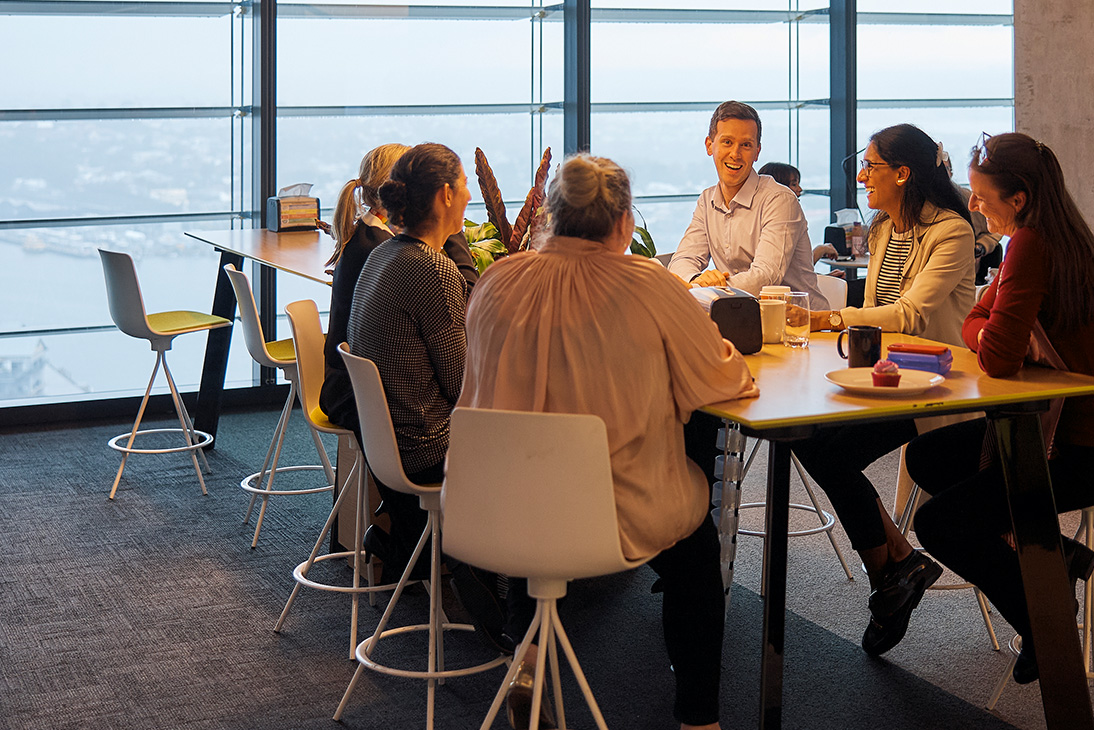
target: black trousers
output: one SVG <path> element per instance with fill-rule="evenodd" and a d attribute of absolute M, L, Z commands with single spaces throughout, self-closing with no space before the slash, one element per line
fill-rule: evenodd
<path fill-rule="evenodd" d="M 913 421 L 843 426 L 819 430 L 813 437 L 792 443 L 792 449 L 805 469 L 827 495 L 855 550 L 859 551 L 879 547 L 886 543 L 883 520 L 877 506 L 878 493 L 862 471 L 873 462 L 915 438 L 917 431 Z"/>
<path fill-rule="evenodd" d="M 708 516 L 692 534 L 654 557 L 648 564 L 658 574 L 663 592 L 662 621 L 667 652 L 674 671 L 676 690 L 674 714 L 678 722 L 696 725 L 710 724 L 718 721 L 721 660 L 725 618 L 725 597 L 719 565 L 719 539 L 713 522 Z M 526 633 L 534 615 L 536 602 L 528 596 L 526 580 L 510 579 L 506 633 L 519 643 Z"/>
<path fill-rule="evenodd" d="M 936 558 L 964 579 L 980 588 L 1018 633 L 1028 637 L 1029 620 L 1016 552 L 1004 538 L 1013 528 L 1000 465 L 996 462 L 981 471 L 980 456 L 986 430 L 986 419 L 960 423 L 923 434 L 911 442 L 905 455 L 909 474 L 931 498 L 917 512 L 915 518 L 916 534 L 923 546 Z M 1094 448 L 1061 445 L 1057 456 L 1048 463 L 1057 512 L 1067 512 L 1094 504 L 1094 488 L 1091 484 L 1091 474 L 1094 467 Z"/>
<path fill-rule="evenodd" d="M 384 557 L 384 571 L 381 580 L 385 582 L 394 582 L 398 580 L 409 560 L 426 525 L 428 514 L 421 508 L 419 498 L 391 488 L 373 476 L 383 503 L 383 509 L 390 517 L 390 538 L 388 544 L 389 554 Z M 444 477 L 444 461 L 422 470 L 406 475 L 408 480 L 416 484 L 440 483 Z M 431 542 L 427 541 L 411 576 L 412 580 L 428 579 L 430 567 L 430 550 Z"/>

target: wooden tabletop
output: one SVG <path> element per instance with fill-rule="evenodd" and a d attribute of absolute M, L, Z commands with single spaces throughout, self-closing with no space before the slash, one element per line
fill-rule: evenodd
<path fill-rule="evenodd" d="M 319 283 L 331 284 L 331 276 L 326 273 L 326 262 L 334 251 L 334 241 L 330 236 L 317 230 L 279 233 L 263 229 L 245 229 L 205 232 L 186 232 L 188 236 L 223 250 L 249 258 L 283 271 L 308 278 Z"/>
<path fill-rule="evenodd" d="M 759 353 L 745 357 L 760 390 L 759 398 L 743 399 L 707 406 L 703 410 L 759 431 L 791 427 L 865 420 L 938 415 L 945 413 L 983 410 L 992 406 L 1050 399 L 1068 396 L 1094 394 L 1094 377 L 1036 367 L 1025 367 L 1017 375 L 1007 378 L 990 378 L 979 369 L 974 352 L 953 346 L 953 365 L 944 383 L 918 395 L 878 397 L 854 395 L 825 380 L 825 372 L 847 368 L 847 361 L 839 357 L 835 347 L 836 333 L 815 333 L 807 350 L 791 349 L 780 345 L 765 345 Z M 917 337 L 886 332 L 883 337 L 883 355 L 888 345 L 895 342 L 939 344 Z"/>

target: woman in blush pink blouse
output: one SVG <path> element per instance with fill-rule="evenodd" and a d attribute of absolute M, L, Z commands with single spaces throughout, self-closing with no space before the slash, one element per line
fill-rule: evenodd
<path fill-rule="evenodd" d="M 724 611 L 716 529 L 708 515 L 710 491 L 701 471 L 685 455 L 683 426 L 694 410 L 706 404 L 758 394 L 745 361 L 676 278 L 652 261 L 627 254 L 634 227 L 629 179 L 619 166 L 607 159 L 578 154 L 566 160 L 550 187 L 547 203 L 551 234 L 536 252 L 511 256 L 492 265 L 482 277 L 468 307 L 468 355 L 460 406 L 546 412 L 592 413 L 607 423 L 622 547 L 629 559 L 654 556 L 649 564 L 661 577 L 666 645 L 676 678 L 675 716 L 683 728 L 716 728 Z M 508 635 L 523 637 L 535 607 L 515 580 L 510 593 Z M 519 690 L 520 672 L 509 697 Z"/>

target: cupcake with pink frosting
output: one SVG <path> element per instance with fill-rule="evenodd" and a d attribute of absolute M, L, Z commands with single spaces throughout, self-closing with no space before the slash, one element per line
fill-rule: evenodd
<path fill-rule="evenodd" d="M 874 386 L 894 387 L 898 386 L 901 376 L 898 365 L 888 359 L 878 360 L 873 369 L 872 376 Z"/>

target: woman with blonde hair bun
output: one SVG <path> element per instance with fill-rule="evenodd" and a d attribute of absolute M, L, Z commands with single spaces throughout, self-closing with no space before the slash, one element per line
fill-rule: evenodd
<path fill-rule="evenodd" d="M 675 716 L 681 728 L 718 728 L 720 672 L 725 606 L 716 529 L 709 515 L 709 485 L 699 468 L 686 457 L 683 425 L 693 411 L 706 404 L 758 394 L 746 363 L 676 277 L 647 258 L 626 255 L 634 229 L 629 178 L 613 161 L 580 153 L 566 160 L 550 185 L 546 202 L 550 231 L 536 253 L 515 254 L 490 265 L 477 287 L 467 312 L 468 353 L 459 406 L 598 415 L 607 426 L 622 550 L 629 559 L 647 558 L 660 577 L 665 639 L 676 682 Z M 522 581 L 511 580 L 505 634 L 515 645 L 524 636 L 535 609 Z M 509 689 L 509 716 L 513 727 L 528 727 L 533 656 L 530 652 Z M 554 727 L 548 712 L 539 727 Z"/>
<path fill-rule="evenodd" d="M 350 306 L 357 281 L 371 252 L 398 232 L 389 225 L 388 215 L 379 197 L 379 187 L 388 180 L 393 166 L 410 147 L 406 145 L 393 143 L 381 145 L 369 151 L 361 161 L 357 178 L 348 181 L 339 193 L 331 233 L 336 242 L 335 250 L 327 266 L 334 265 L 328 331 L 325 348 L 325 379 L 320 395 L 320 406 L 329 419 L 339 426 L 358 431 L 358 416 L 351 384 L 337 347 L 346 340 Z M 479 277 L 464 235 L 458 232 L 445 242 L 444 251 L 456 264 L 469 286 L 473 286 Z"/>

